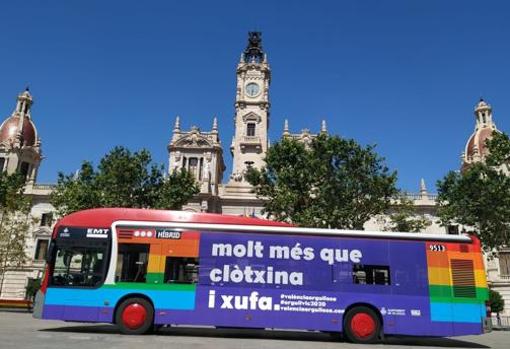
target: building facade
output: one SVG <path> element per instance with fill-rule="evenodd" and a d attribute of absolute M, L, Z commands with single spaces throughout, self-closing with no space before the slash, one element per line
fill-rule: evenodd
<path fill-rule="evenodd" d="M 201 190 L 182 209 L 197 212 L 210 212 L 234 215 L 262 217 L 263 201 L 256 197 L 245 177 L 246 170 L 251 167 L 261 168 L 264 164 L 264 156 L 270 145 L 268 134 L 270 122 L 270 93 L 271 71 L 267 54 L 263 51 L 261 33 L 249 33 L 247 48 L 242 53 L 236 68 L 236 89 L 234 97 L 234 123 L 235 129 L 230 146 L 233 162 L 225 184 L 223 178 L 226 170 L 217 118 L 211 117 L 211 129 L 205 132 L 194 126 L 187 130 L 182 130 L 180 117 L 176 117 L 168 147 L 168 173 L 184 168 L 193 173 Z M 52 186 L 37 184 L 37 171 L 42 159 L 41 143 L 31 116 L 32 96 L 26 91 L 19 95 L 14 112 L 5 120 L 0 128 L 0 168 L 10 173 L 17 170 L 25 174 L 27 178 L 26 194 L 32 196 L 33 204 L 31 215 L 39 221 L 33 223 L 26 250 L 30 260 L 24 268 L 10 271 L 5 275 L 0 298 L 11 299 L 22 299 L 25 295 L 25 288 L 30 279 L 41 277 L 43 261 L 51 230 L 53 208 L 49 202 Z M 462 158 L 462 169 L 474 162 L 483 160 L 486 155 L 485 141 L 497 129 L 492 117 L 492 108 L 482 100 L 475 108 L 475 131 L 468 140 Z M 442 234 L 458 234 L 462 227 L 441 227 L 436 214 L 436 195 L 428 192 L 424 179 L 419 182 L 419 192 L 407 195 L 413 202 L 419 214 L 431 222 L 424 232 Z M 509 310 L 510 306 L 510 250 L 501 250 L 500 259 L 488 261 L 487 270 L 490 284 L 504 295 Z M 318 133 L 314 133 L 307 129 L 294 133 L 289 129 L 289 121 L 285 120 L 280 137 L 296 139 L 308 145 L 320 133 L 327 133 L 326 121 L 321 121 Z M 381 230 L 388 222 L 388 215 L 381 215 L 366 222 L 364 228 L 368 230 Z"/>
<path fill-rule="evenodd" d="M 188 131 L 180 130 L 180 117 L 176 118 L 174 129 L 168 147 L 170 172 L 184 168 L 193 172 L 200 185 L 200 192 L 182 209 L 197 212 L 210 212 L 234 215 L 257 216 L 262 217 L 263 202 L 252 193 L 252 186 L 246 181 L 245 174 L 249 167 L 261 168 L 264 164 L 264 157 L 269 147 L 270 97 L 271 71 L 267 55 L 263 50 L 261 32 L 249 32 L 247 48 L 241 53 L 236 69 L 236 87 L 234 105 L 234 133 L 230 147 L 232 158 L 232 168 L 226 183 L 222 182 L 225 169 L 216 117 L 214 118 L 212 130 L 204 133 L 194 126 Z M 292 137 L 308 144 L 316 135 L 306 129 L 299 133 L 290 133 L 289 124 L 286 119 L 281 137 Z M 321 132 L 327 132 L 325 120 L 321 122 Z M 189 141 L 193 137 L 201 142 L 201 145 Z"/>
<path fill-rule="evenodd" d="M 26 247 L 27 263 L 22 267 L 8 269 L 4 275 L 0 275 L 0 299 L 23 299 L 26 295 L 25 291 L 28 283 L 41 277 L 50 238 L 53 221 L 54 208 L 49 202 L 53 186 L 37 184 L 37 174 L 42 158 L 42 144 L 31 114 L 33 99 L 28 89 L 18 96 L 14 110 L 11 115 L 4 120 L 0 127 L 0 170 L 10 174 L 18 171 L 26 178 L 25 194 L 31 198 L 32 204 L 30 215 L 30 232 L 26 240 Z"/>
<path fill-rule="evenodd" d="M 465 149 L 461 156 L 462 162 L 461 170 L 465 170 L 472 164 L 485 161 L 489 152 L 486 145 L 486 141 L 491 138 L 494 133 L 499 131 L 493 118 L 492 107 L 481 98 L 474 111 L 475 119 L 475 128 L 473 132 L 466 143 Z M 496 257 L 487 259 L 486 264 L 486 268 L 489 286 L 500 293 L 505 301 L 505 315 L 510 315 L 510 246 L 499 250 Z M 508 167 L 503 165 L 500 169 L 509 176 Z"/>

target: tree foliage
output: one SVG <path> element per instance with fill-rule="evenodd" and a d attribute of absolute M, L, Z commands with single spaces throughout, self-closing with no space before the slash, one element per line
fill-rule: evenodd
<path fill-rule="evenodd" d="M 150 153 L 145 149 L 134 153 L 123 147 L 116 147 L 101 159 L 96 170 L 89 161 L 84 161 L 79 172 L 75 174 L 67 174 L 59 173 L 56 188 L 52 194 L 51 201 L 61 216 L 83 209 L 101 207 L 122 207 L 168 209 L 179 209 L 195 194 L 199 191 L 194 177 L 185 170 L 173 172 L 170 176 L 164 176 L 164 169 L 162 165 L 153 164 Z"/>
<path fill-rule="evenodd" d="M 199 192 L 198 187 L 194 178 L 188 171 L 173 171 L 158 187 L 154 202 L 154 208 L 169 209 L 180 209 L 191 197 Z"/>
<path fill-rule="evenodd" d="M 504 310 L 505 302 L 503 298 L 500 293 L 494 290 L 490 289 L 489 292 L 489 301 L 491 309 L 491 311 L 495 313 L 499 313 L 503 311 Z"/>
<path fill-rule="evenodd" d="M 492 138 L 487 140 L 486 144 L 490 151 L 490 156 L 487 158 L 486 163 L 489 166 L 494 167 L 498 167 L 502 170 L 506 170 L 507 175 L 510 168 L 510 139 L 506 133 L 495 132 Z"/>
<path fill-rule="evenodd" d="M 266 166 L 260 170 L 252 168 L 247 173 L 247 180 L 254 185 L 257 196 L 264 199 L 264 212 L 269 214 L 275 220 L 289 222 L 303 226 L 354 229 L 363 229 L 363 224 L 373 216 L 381 213 L 388 208 L 392 197 L 398 192 L 395 187 L 396 173 L 390 172 L 384 164 L 383 159 L 376 154 L 373 146 L 363 147 L 353 140 L 321 134 L 307 146 L 301 142 L 285 138 L 273 145 L 268 151 L 265 158 Z"/>
<path fill-rule="evenodd" d="M 465 225 L 474 229 L 474 233 L 479 237 L 485 250 L 490 251 L 510 243 L 510 178 L 508 174 L 508 161 L 510 154 L 510 140 L 508 135 L 495 133 L 493 139 L 487 142 L 487 146 L 490 152 L 485 161 L 471 164 L 461 172 L 450 171 L 442 180 L 438 181 L 438 214 L 443 225 L 455 223 Z"/>
<path fill-rule="evenodd" d="M 422 232 L 432 224 L 431 220 L 416 211 L 416 209 L 413 200 L 409 199 L 405 193 L 403 193 L 398 197 L 396 198 L 395 203 L 391 209 L 388 217 L 388 221 L 384 226 L 384 230 L 398 232 Z"/>
<path fill-rule="evenodd" d="M 8 174 L 4 172 L 0 172 L 0 268 L 0 294 L 3 287 L 5 272 L 9 269 L 18 267 L 23 265 L 26 261 L 27 256 L 25 250 L 26 240 L 31 221 L 29 215 L 31 204 L 30 198 L 24 194 L 25 182 L 24 177 L 17 173 L 13 174 Z"/>

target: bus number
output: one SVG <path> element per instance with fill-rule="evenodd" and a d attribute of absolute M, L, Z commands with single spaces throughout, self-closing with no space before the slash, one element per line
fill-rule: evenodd
<path fill-rule="evenodd" d="M 429 246 L 429 249 L 434 252 L 442 252 L 446 251 L 446 247 L 443 245 L 438 244 L 434 244 Z"/>

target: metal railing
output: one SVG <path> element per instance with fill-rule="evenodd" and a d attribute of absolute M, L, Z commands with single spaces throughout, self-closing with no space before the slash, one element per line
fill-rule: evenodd
<path fill-rule="evenodd" d="M 413 200 L 421 200 L 423 199 L 436 200 L 438 195 L 436 194 L 432 194 L 428 193 L 423 195 L 419 193 L 408 193 L 405 195 L 408 199 Z"/>
<path fill-rule="evenodd" d="M 491 318 L 492 326 L 495 329 L 503 329 L 510 330 L 510 316 L 497 316 L 493 315 Z"/>
<path fill-rule="evenodd" d="M 46 190 L 51 190 L 55 188 L 56 186 L 56 184 L 35 184 L 34 187 L 35 189 Z"/>

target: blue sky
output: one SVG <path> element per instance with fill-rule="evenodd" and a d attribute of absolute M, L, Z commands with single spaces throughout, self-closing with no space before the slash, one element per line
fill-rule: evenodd
<path fill-rule="evenodd" d="M 226 181 L 231 170 L 231 160 L 228 148 L 233 134 L 235 66 L 246 43 L 248 30 L 263 31 L 263 45 L 272 67 L 270 137 L 273 141 L 280 137 L 285 117 L 289 119 L 291 131 L 309 128 L 317 133 L 321 119 L 327 119 L 329 132 L 355 139 L 363 144 L 375 144 L 390 168 L 398 171 L 400 188 L 417 192 L 420 178 L 424 177 L 431 192 L 435 190 L 435 182 L 448 171 L 459 167 L 461 153 L 474 127 L 473 107 L 482 95 L 494 108 L 494 118 L 500 130 L 509 131 L 510 116 L 510 3 L 503 1 L 268 1 L 38 1 L 4 1 L 0 5 L 0 118 L 8 117 L 14 108 L 16 95 L 28 84 L 35 100 L 32 115 L 43 143 L 44 160 L 39 171 L 38 183 L 55 183 L 58 171 L 74 172 L 84 159 L 96 162 L 115 145 L 124 145 L 134 150 L 144 147 L 150 150 L 156 161 L 167 165 L 167 146 L 176 114 L 180 115 L 183 129 L 195 125 L 209 131 L 214 114 L 219 117 L 220 134 L 227 161 Z"/>

